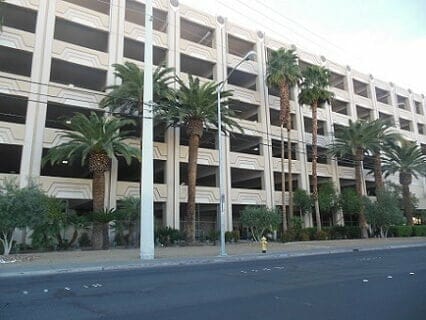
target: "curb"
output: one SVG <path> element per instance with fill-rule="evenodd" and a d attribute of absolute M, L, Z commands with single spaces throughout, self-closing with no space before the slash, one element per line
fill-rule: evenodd
<path fill-rule="evenodd" d="M 360 247 L 342 248 L 327 250 L 318 250 L 299 252 L 260 254 L 249 254 L 243 255 L 218 257 L 220 256 L 181 259 L 179 258 L 171 259 L 157 260 L 146 262 L 126 264 L 120 264 L 108 266 L 99 265 L 95 266 L 76 267 L 39 270 L 34 270 L 11 272 L 0 273 L 0 278 L 6 278 L 27 276 L 39 276 L 61 274 L 67 274 L 88 272 L 111 271 L 135 270 L 182 266 L 191 266 L 211 264 L 239 262 L 280 259 L 297 257 L 321 255 L 357 252 L 367 252 L 381 250 L 403 249 L 407 248 L 426 247 L 426 243 L 419 243 L 417 244 L 390 245 L 375 247 L 370 247 L 364 248 Z"/>

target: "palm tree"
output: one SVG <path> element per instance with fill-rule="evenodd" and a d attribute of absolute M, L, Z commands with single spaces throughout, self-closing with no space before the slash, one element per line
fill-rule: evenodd
<path fill-rule="evenodd" d="M 189 242 L 195 242 L 195 205 L 198 151 L 200 140 L 202 138 L 204 126 L 217 126 L 218 115 L 217 112 L 217 92 L 219 84 L 212 82 L 206 82 L 201 84 L 199 78 L 194 78 L 189 74 L 188 85 L 180 79 L 177 79 L 180 88 L 175 93 L 174 99 L 171 99 L 169 106 L 158 105 L 156 108 L 157 116 L 168 123 L 168 125 L 175 127 L 184 127 L 189 137 L 188 168 L 188 175 L 187 179 L 188 187 L 188 191 L 187 210 L 185 218 L 184 229 Z M 223 91 L 221 95 L 221 107 L 223 126 L 224 130 L 235 127 L 240 128 L 236 121 L 230 118 L 234 115 L 233 111 L 227 107 L 227 98 L 233 95 L 230 91 Z"/>
<path fill-rule="evenodd" d="M 43 164 L 50 162 L 51 166 L 66 160 L 71 163 L 79 161 L 82 167 L 87 165 L 93 176 L 92 191 L 93 211 L 98 212 L 104 210 L 105 186 L 105 177 L 104 173 L 110 170 L 111 159 L 121 155 L 129 165 L 133 157 L 138 159 L 139 155 L 138 150 L 130 146 L 125 142 L 128 132 L 120 131 L 121 128 L 135 122 L 131 120 L 122 120 L 111 117 L 100 116 L 93 112 L 88 117 L 84 114 L 78 113 L 72 118 L 71 123 L 67 125 L 70 131 L 62 133 L 65 142 L 50 149 L 48 153 L 43 160 Z M 105 226 L 95 222 L 93 228 L 92 242 L 94 249 L 100 249 L 108 245 L 103 243 L 103 230 Z"/>
<path fill-rule="evenodd" d="M 122 82 L 118 85 L 109 86 L 105 89 L 112 90 L 100 101 L 100 108 L 108 108 L 111 112 L 118 113 L 120 117 L 126 118 L 130 116 L 139 119 L 139 123 L 133 123 L 133 125 L 142 127 L 142 117 L 144 113 L 144 71 L 138 67 L 135 63 L 129 62 L 122 64 L 112 64 L 115 70 L 114 75 Z M 153 97 L 154 103 L 164 104 L 172 94 L 172 90 L 169 86 L 174 80 L 173 69 L 165 67 L 162 65 L 156 68 L 153 74 Z M 140 139 L 140 145 L 142 148 L 142 133 Z"/>
<path fill-rule="evenodd" d="M 292 174 L 292 168 L 291 157 L 292 153 L 291 146 L 291 132 L 290 99 L 290 87 L 295 86 L 301 78 L 301 73 L 297 61 L 297 56 L 294 52 L 294 50 L 288 50 L 281 48 L 276 51 L 273 51 L 268 62 L 267 71 L 267 81 L 270 86 L 278 87 L 280 91 L 280 111 L 281 133 L 281 167 L 282 171 L 281 175 L 282 195 L 283 229 L 283 231 L 287 231 L 287 222 L 285 206 L 285 183 L 284 160 L 284 141 L 283 137 L 284 127 L 287 127 L 287 147 L 288 159 L 289 191 L 289 223 L 291 226 L 293 215 L 293 207 Z"/>
<path fill-rule="evenodd" d="M 100 106 L 103 108 L 109 108 L 111 112 L 116 112 L 120 114 L 139 116 L 143 114 L 144 71 L 140 69 L 137 65 L 131 62 L 126 62 L 123 64 L 112 64 L 115 70 L 114 75 L 121 80 L 121 84 L 117 85 L 108 86 L 106 90 L 112 90 L 106 97 L 102 99 Z M 171 74 L 173 69 L 160 66 L 155 69 L 153 76 L 153 94 L 154 102 L 160 103 L 169 95 L 170 91 L 169 84 L 174 80 L 174 76 Z"/>
<path fill-rule="evenodd" d="M 398 172 L 399 174 L 399 181 L 402 187 L 402 191 L 404 211 L 409 225 L 413 225 L 413 207 L 411 203 L 409 186 L 412 182 L 413 175 L 416 179 L 420 176 L 426 176 L 426 155 L 423 154 L 421 148 L 413 142 L 403 141 L 398 145 L 394 145 L 389 149 L 385 151 L 385 154 L 383 160 L 383 172 L 385 173 L 385 177 L 392 175 Z"/>
<path fill-rule="evenodd" d="M 318 131 L 317 110 L 318 106 L 326 102 L 329 102 L 333 95 L 333 94 L 326 89 L 329 85 L 330 73 L 326 68 L 318 66 L 310 66 L 303 70 L 302 73 L 303 80 L 301 84 L 301 90 L 299 94 L 299 104 L 311 105 L 312 115 L 312 180 L 313 186 L 312 195 L 314 203 L 317 226 L 317 230 L 321 231 L 321 220 L 318 201 L 317 161 L 318 154 L 317 149 L 317 137 Z"/>
<path fill-rule="evenodd" d="M 330 151 L 332 155 L 343 157 L 349 155 L 353 156 L 355 163 L 355 172 L 356 192 L 360 200 L 363 195 L 362 164 L 366 152 L 373 150 L 379 150 L 381 142 L 377 135 L 378 134 L 377 123 L 372 124 L 363 120 L 358 120 L 355 122 L 349 121 L 349 126 L 344 128 L 336 133 L 334 144 L 330 146 Z M 359 226 L 360 226 L 363 238 L 368 238 L 367 224 L 364 212 L 364 207 L 361 206 L 359 214 Z"/>

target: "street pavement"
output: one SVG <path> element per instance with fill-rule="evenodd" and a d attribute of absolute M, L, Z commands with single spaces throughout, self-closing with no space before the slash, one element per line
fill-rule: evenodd
<path fill-rule="evenodd" d="M 0 279 L 0 320 L 17 319 L 73 319 L 190 319 L 327 319 L 424 320 L 426 312 L 426 246 L 418 247 L 388 250 L 355 251 L 343 253 L 314 255 L 233 262 L 97 272 L 87 272 L 4 278 Z"/>
<path fill-rule="evenodd" d="M 411 238 L 365 239 L 295 242 L 284 243 L 278 242 L 269 242 L 267 254 L 262 254 L 259 243 L 243 241 L 226 245 L 228 255 L 224 257 L 219 257 L 219 246 L 206 245 L 179 247 L 155 247 L 155 259 L 150 261 L 140 261 L 138 249 L 115 249 L 103 251 L 73 251 L 51 252 L 16 255 L 5 257 L 0 256 L 0 278 L 22 275 L 41 275 L 61 273 L 70 273 L 90 271 L 120 270 L 169 266 L 178 265 L 189 265 L 270 259 L 309 255 L 341 253 L 356 250 L 365 251 L 370 250 L 426 246 L 426 237 L 415 237 Z"/>

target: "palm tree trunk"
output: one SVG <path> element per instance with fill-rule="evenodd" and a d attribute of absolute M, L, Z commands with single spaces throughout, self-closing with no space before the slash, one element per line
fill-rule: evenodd
<path fill-rule="evenodd" d="M 288 84 L 284 81 L 280 86 L 280 112 L 281 134 L 281 157 L 282 171 L 281 175 L 282 183 L 282 199 L 283 221 L 283 231 L 287 231 L 287 225 L 291 227 L 292 220 L 292 216 L 289 215 L 289 220 L 287 220 L 285 205 L 285 178 L 284 161 L 285 157 L 284 138 L 284 127 L 290 128 L 288 126 L 290 110 L 289 93 L 289 88 Z M 290 200 L 291 189 L 289 188 L 289 214 L 292 214 L 292 210 Z M 289 155 L 288 160 L 288 166 L 292 166 L 290 161 L 291 157 Z M 291 176 L 289 175 L 289 186 L 290 188 L 290 184 Z"/>
<path fill-rule="evenodd" d="M 374 155 L 374 172 L 375 184 L 375 188 L 376 196 L 380 190 L 384 188 L 384 184 L 382 171 L 381 164 L 380 152 L 376 152 Z"/>
<path fill-rule="evenodd" d="M 356 152 L 355 159 L 355 173 L 356 191 L 359 198 L 360 199 L 362 199 L 363 195 L 362 186 L 362 171 L 361 164 L 363 160 L 363 150 L 359 148 Z M 361 203 L 359 215 L 359 226 L 361 230 L 361 235 L 363 239 L 368 238 L 368 235 L 367 224 L 364 212 L 364 205 Z"/>
<path fill-rule="evenodd" d="M 286 208 L 285 199 L 285 167 L 284 160 L 285 156 L 284 135 L 284 127 L 282 121 L 281 124 L 281 183 L 282 191 L 281 189 L 282 197 L 282 204 L 283 228 L 283 232 L 287 231 L 288 227 L 287 222 Z"/>
<path fill-rule="evenodd" d="M 93 198 L 93 210 L 94 212 L 104 209 L 105 183 L 105 179 L 104 172 L 95 171 L 93 174 L 92 190 Z M 93 249 L 97 250 L 101 250 L 103 248 L 104 228 L 103 224 L 95 221 L 93 224 L 92 237 L 92 245 Z"/>
<path fill-rule="evenodd" d="M 195 230 L 196 194 L 197 165 L 198 151 L 199 146 L 200 136 L 196 134 L 191 134 L 189 138 L 189 144 L 188 167 L 188 189 L 187 210 L 185 220 L 184 229 L 187 239 L 190 243 L 195 241 Z"/>
<path fill-rule="evenodd" d="M 409 185 L 410 185 L 412 180 L 412 176 L 409 174 L 404 173 L 400 173 L 400 181 L 402 188 L 403 204 L 404 208 L 404 212 L 407 219 L 407 225 L 413 225 L 413 208 L 411 203 Z"/>
<path fill-rule="evenodd" d="M 318 103 L 314 102 L 311 106 L 312 110 L 312 180 L 313 186 L 312 191 L 312 195 L 314 203 L 317 227 L 317 231 L 321 231 L 321 219 L 318 200 L 318 190 L 317 167 L 317 138 L 318 130 L 317 111 Z"/>

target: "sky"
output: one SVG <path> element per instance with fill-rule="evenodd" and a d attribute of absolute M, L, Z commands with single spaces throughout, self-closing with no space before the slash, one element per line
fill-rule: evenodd
<path fill-rule="evenodd" d="M 415 93 L 426 94 L 426 0 L 360 0 L 356 1 L 342 0 L 180 0 L 181 3 L 211 14 L 223 16 L 234 23 L 256 31 L 261 30 L 273 38 L 292 44 L 308 52 L 324 56 L 328 59 L 344 65 L 349 65 L 354 69 L 367 74 L 372 74 L 375 78 L 388 82 L 392 82 L 399 86 L 412 89 Z"/>

